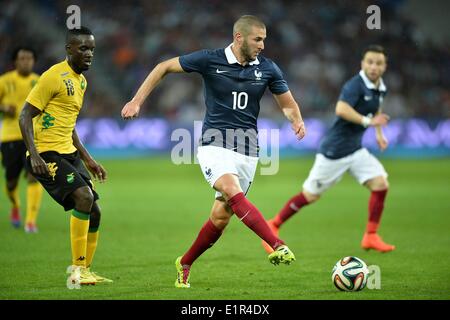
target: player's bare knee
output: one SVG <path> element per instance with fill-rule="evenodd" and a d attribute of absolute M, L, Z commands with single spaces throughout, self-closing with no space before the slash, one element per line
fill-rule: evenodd
<path fill-rule="evenodd" d="M 80 198 L 79 200 L 87 205 L 89 205 L 92 209 L 92 205 L 94 201 L 94 197 L 92 191 L 89 189 L 88 189 L 81 193 Z"/>
<path fill-rule="evenodd" d="M 72 197 L 75 203 L 75 207 L 77 210 L 81 210 L 83 212 L 89 212 L 90 214 L 94 201 L 94 196 L 91 189 L 87 187 L 83 187 L 76 190 L 72 193 Z"/>
<path fill-rule="evenodd" d="M 243 191 L 241 189 L 238 185 L 233 184 L 229 183 L 231 184 L 226 184 L 222 186 L 221 190 L 219 190 L 224 196 L 224 197 L 227 201 L 237 194 Z"/>
<path fill-rule="evenodd" d="M 318 194 L 314 194 L 307 191 L 303 190 L 303 194 L 305 198 L 308 202 L 308 203 L 312 203 L 318 201 L 320 199 L 320 195 Z"/>
<path fill-rule="evenodd" d="M 387 180 L 388 179 L 383 179 L 383 180 L 380 185 L 380 189 L 381 188 L 380 190 L 386 190 L 389 188 L 389 184 Z"/>
<path fill-rule="evenodd" d="M 386 178 L 384 177 L 376 177 L 376 178 L 369 180 L 366 184 L 368 188 L 372 191 L 379 191 L 386 190 L 389 188 L 389 184 Z"/>
<path fill-rule="evenodd" d="M 222 193 L 222 194 L 226 201 L 230 199 L 235 195 L 243 191 L 240 187 L 239 182 L 239 181 L 236 175 L 232 174 L 226 174 L 222 176 L 215 182 L 214 187 L 214 189 Z"/>

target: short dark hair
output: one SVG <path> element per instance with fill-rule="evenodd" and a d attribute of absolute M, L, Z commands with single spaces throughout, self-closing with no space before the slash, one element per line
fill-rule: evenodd
<path fill-rule="evenodd" d="M 13 62 L 16 61 L 17 58 L 19 53 L 21 50 L 29 52 L 31 52 L 33 55 L 34 60 L 36 61 L 37 57 L 35 50 L 33 48 L 26 46 L 17 46 L 12 53 L 11 58 Z"/>
<path fill-rule="evenodd" d="M 81 35 L 93 35 L 92 31 L 89 28 L 82 26 L 80 28 L 68 29 L 66 35 L 66 44 L 68 44 L 72 39 L 74 37 Z"/>
<path fill-rule="evenodd" d="M 246 36 L 250 33 L 250 28 L 253 26 L 266 29 L 264 22 L 259 18 L 255 16 L 251 15 L 243 15 L 234 23 L 233 30 L 233 36 L 238 32 L 242 33 L 245 37 Z"/>
<path fill-rule="evenodd" d="M 385 50 L 383 46 L 375 44 L 372 44 L 368 46 L 363 50 L 362 57 L 361 57 L 363 60 L 367 52 L 373 52 L 380 53 L 384 55 L 387 61 L 387 55 Z"/>

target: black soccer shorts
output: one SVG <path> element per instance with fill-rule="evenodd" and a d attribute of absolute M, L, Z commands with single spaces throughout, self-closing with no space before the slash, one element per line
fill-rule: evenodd
<path fill-rule="evenodd" d="M 92 190 L 95 202 L 99 197 L 95 190 L 89 173 L 82 162 L 80 157 L 78 151 L 71 154 L 60 154 L 57 152 L 49 151 L 39 154 L 47 164 L 50 172 L 50 176 L 44 176 L 35 174 L 32 170 L 29 156 L 27 159 L 26 164 L 28 169 L 38 181 L 42 184 L 44 188 L 54 200 L 64 207 L 65 211 L 74 209 L 75 204 L 70 195 L 79 188 L 87 186 Z"/>
<path fill-rule="evenodd" d="M 18 141 L 4 142 L 1 144 L 2 164 L 5 169 L 5 179 L 10 180 L 15 179 L 19 177 L 21 172 L 25 167 L 26 157 L 26 148 L 25 143 L 21 140 L 16 140 Z"/>

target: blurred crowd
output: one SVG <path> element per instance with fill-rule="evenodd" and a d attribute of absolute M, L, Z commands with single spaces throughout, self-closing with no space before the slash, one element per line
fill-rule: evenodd
<path fill-rule="evenodd" d="M 267 38 L 263 54 L 276 62 L 282 69 L 292 92 L 301 106 L 304 117 L 332 118 L 335 103 L 344 82 L 359 71 L 362 48 L 373 43 L 384 45 L 388 54 L 388 69 L 385 78 L 389 91 L 383 107 L 392 117 L 450 118 L 450 44 L 438 45 L 427 41 L 413 21 L 401 12 L 406 1 L 324 0 L 309 1 L 185 0 L 74 1 L 70 0 L 53 1 L 49 0 L 32 1 L 2 0 L 0 14 L 0 73 L 12 68 L 10 53 L 17 44 L 25 44 L 34 47 L 38 55 L 37 71 L 41 72 L 64 58 L 64 36 L 68 5 L 75 4 L 81 8 L 81 23 L 93 31 L 96 38 L 96 49 L 93 67 L 86 74 L 89 84 L 82 115 L 93 117 L 119 117 L 121 108 L 133 95 L 150 70 L 160 61 L 204 48 L 226 47 L 232 40 L 232 24 L 242 14 L 253 14 L 262 18 L 267 27 Z M 202 119 L 204 112 L 202 81 L 200 76 L 183 74 L 168 76 L 146 102 L 142 115 L 189 121 Z M 370 30 L 366 27 L 367 7 L 375 3 L 381 7 L 382 19 L 381 30 Z M 278 119 L 283 117 L 268 92 L 261 102 L 261 116 Z"/>

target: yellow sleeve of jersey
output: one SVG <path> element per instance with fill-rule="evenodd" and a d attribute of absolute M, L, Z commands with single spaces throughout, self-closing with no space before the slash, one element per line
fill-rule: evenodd
<path fill-rule="evenodd" d="M 26 100 L 30 104 L 42 111 L 46 107 L 49 102 L 59 91 L 60 83 L 54 73 L 49 71 L 41 75 L 41 76 L 30 92 Z"/>

